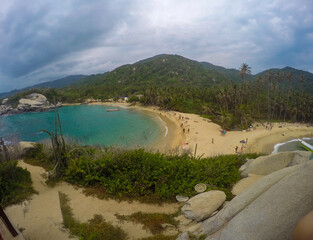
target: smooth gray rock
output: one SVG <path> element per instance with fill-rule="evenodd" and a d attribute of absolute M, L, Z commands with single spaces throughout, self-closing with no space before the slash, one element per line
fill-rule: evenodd
<path fill-rule="evenodd" d="M 310 160 L 311 157 L 313 153 L 309 151 L 294 151 L 294 155 L 295 154 L 293 159 L 289 164 L 288 166 L 292 166 L 304 163 Z"/>
<path fill-rule="evenodd" d="M 294 152 L 284 152 L 280 153 L 277 153 L 266 156 L 261 156 L 249 162 L 248 166 L 241 172 L 241 176 L 244 177 L 248 177 L 248 174 L 265 175 L 267 175 L 275 171 L 279 170 L 288 166 L 288 165 L 292 160 L 294 156 Z"/>
<path fill-rule="evenodd" d="M 187 229 L 188 232 L 193 234 L 195 235 L 199 235 L 201 234 L 201 230 L 202 222 L 200 222 L 196 223 L 196 224 L 192 226 Z"/>
<path fill-rule="evenodd" d="M 180 234 L 176 240 L 189 240 L 190 239 L 189 236 L 188 232 L 184 232 Z"/>
<path fill-rule="evenodd" d="M 18 104 L 16 108 L 13 108 L 9 105 L 0 105 L 0 115 L 7 114 L 11 114 L 27 112 L 38 111 L 43 111 L 48 110 L 55 107 L 54 106 L 54 105 L 50 103 L 44 95 L 37 93 L 32 93 L 23 98 L 20 99 Z M 55 106 L 59 107 L 63 104 L 59 102 Z"/>
<path fill-rule="evenodd" d="M 297 222 L 311 210 L 313 209 L 313 160 L 300 165 L 289 167 L 273 173 L 259 180 L 254 186 L 233 199 L 225 208 L 221 210 L 213 221 L 209 219 L 202 224 L 202 232 L 208 235 L 207 240 L 264 240 L 288 240 L 293 238 L 292 234 Z"/>
<path fill-rule="evenodd" d="M 258 198 L 262 194 L 266 191 L 273 185 L 280 181 L 283 178 L 287 176 L 292 173 L 295 169 L 301 165 L 283 169 L 274 173 L 264 177 L 258 181 L 254 183 L 253 187 L 249 188 L 245 191 L 231 200 L 228 205 L 223 208 L 216 216 L 213 222 L 208 220 L 203 222 L 202 228 L 202 232 L 209 235 L 214 233 L 221 229 L 225 224 L 233 218 L 240 212 Z"/>
<path fill-rule="evenodd" d="M 197 221 L 202 221 L 207 218 L 214 212 L 223 204 L 226 199 L 226 196 L 224 192 L 216 190 L 212 191 L 210 191 L 199 194 L 193 197 L 189 200 L 186 203 L 182 208 L 182 212 L 186 218 L 191 219 Z"/>
<path fill-rule="evenodd" d="M 22 111 L 27 110 L 34 110 L 41 109 L 52 108 L 53 106 L 54 105 L 50 104 L 46 97 L 44 95 L 37 93 L 33 93 L 28 95 L 24 98 L 21 98 L 17 107 L 17 109 Z"/>
<path fill-rule="evenodd" d="M 251 161 L 252 160 L 250 160 L 240 168 L 242 177 L 248 177 L 249 174 L 263 175 L 267 175 L 274 172 L 284 168 L 288 166 L 292 166 L 306 161 L 310 159 L 306 153 L 302 154 L 300 150 L 296 152 L 281 152 L 273 154 L 266 156 L 261 156 Z M 297 156 L 295 160 L 294 161 L 295 156 Z"/>
<path fill-rule="evenodd" d="M 0 115 L 6 114 L 11 112 L 13 109 L 10 105 L 0 105 Z"/>
<path fill-rule="evenodd" d="M 245 171 L 254 159 L 250 159 L 246 158 L 246 163 L 242 165 L 241 166 L 239 169 L 240 173 L 241 172 Z"/>

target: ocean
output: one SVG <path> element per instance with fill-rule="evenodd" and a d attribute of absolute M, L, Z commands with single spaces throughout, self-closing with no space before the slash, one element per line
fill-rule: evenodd
<path fill-rule="evenodd" d="M 273 153 L 278 152 L 290 151 L 294 151 L 299 150 L 306 151 L 300 144 L 297 139 L 294 139 L 287 142 L 281 143 L 279 143 L 274 146 Z M 313 138 L 301 138 L 301 139 L 310 144 L 313 146 Z"/>
<path fill-rule="evenodd" d="M 66 106 L 58 109 L 62 126 L 63 133 L 65 137 L 82 145 L 98 145 L 124 147 L 145 147 L 154 143 L 166 134 L 166 126 L 158 116 L 143 113 L 138 111 L 120 107 L 120 111 L 108 112 L 105 109 L 113 107 L 102 106 L 80 105 L 78 106 Z M 42 129 L 49 131 L 54 131 L 54 110 L 47 112 L 28 113 L 4 116 L 0 116 L 0 136 L 4 138 L 7 142 L 28 141 L 38 142 L 49 137 L 46 133 L 39 131 Z"/>

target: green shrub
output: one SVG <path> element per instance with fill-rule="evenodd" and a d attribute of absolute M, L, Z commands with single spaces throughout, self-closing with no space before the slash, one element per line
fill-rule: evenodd
<path fill-rule="evenodd" d="M 246 157 L 254 157 L 257 155 L 226 155 L 210 158 L 194 159 L 186 155 L 167 156 L 163 154 L 147 152 L 141 149 L 118 152 L 106 152 L 98 153 L 93 156 L 82 156 L 71 159 L 65 174 L 66 179 L 71 182 L 85 186 L 102 186 L 108 194 L 133 198 L 143 196 L 157 200 L 174 200 L 176 195 L 184 195 L 191 196 L 196 194 L 194 186 L 199 183 L 205 183 L 209 185 L 209 189 L 220 189 L 226 191 L 228 198 L 232 197 L 230 190 L 233 185 L 240 179 L 239 168 L 244 162 Z"/>
<path fill-rule="evenodd" d="M 27 198 L 30 194 L 35 193 L 32 187 L 32 183 L 30 173 L 26 170 L 18 166 L 16 161 L 11 161 L 9 162 L 0 163 L 0 206 L 4 207 L 10 204 L 17 203 Z"/>
<path fill-rule="evenodd" d="M 196 194 L 194 186 L 199 183 L 204 183 L 208 185 L 208 190 L 218 189 L 225 192 L 228 200 L 232 198 L 231 189 L 234 184 L 240 179 L 239 167 L 244 163 L 246 158 L 256 158 L 258 154 L 224 155 L 208 158 L 193 158 L 188 155 L 166 155 L 159 153 L 154 153 L 148 152 L 142 149 L 131 150 L 111 149 L 100 149 L 88 147 L 83 147 L 70 150 L 66 156 L 68 165 L 64 173 L 64 178 L 68 181 L 72 183 L 88 187 L 88 192 L 94 194 L 94 190 L 89 191 L 91 188 L 96 189 L 100 189 L 101 195 L 105 195 L 118 198 L 138 199 L 142 201 L 160 201 L 175 200 L 175 195 L 185 195 L 190 197 Z M 42 152 L 38 146 L 38 151 L 34 150 L 33 155 L 33 159 L 50 159 L 52 156 L 41 156 Z"/>

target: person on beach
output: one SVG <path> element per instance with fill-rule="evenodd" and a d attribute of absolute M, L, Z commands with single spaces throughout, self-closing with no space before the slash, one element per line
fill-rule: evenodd
<path fill-rule="evenodd" d="M 214 138 L 212 138 L 212 144 L 214 144 Z"/>
<path fill-rule="evenodd" d="M 238 150 L 238 146 L 235 147 L 235 151 L 237 154 Z"/>

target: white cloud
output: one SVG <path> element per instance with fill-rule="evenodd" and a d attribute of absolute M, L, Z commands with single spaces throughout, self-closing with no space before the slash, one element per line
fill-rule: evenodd
<path fill-rule="evenodd" d="M 19 78 L 11 77 L 13 82 L 16 81 L 16 85 L 24 85 L 41 80 L 69 74 L 87 74 L 112 70 L 120 65 L 137 61 L 144 58 L 163 53 L 170 53 L 179 54 L 196 60 L 209 62 L 227 67 L 238 68 L 242 62 L 247 62 L 255 73 L 269 67 L 274 67 L 287 65 L 308 66 L 313 60 L 312 56 L 305 53 L 311 46 L 313 27 L 313 4 L 311 0 L 292 0 L 288 1 L 278 0 L 270 1 L 244 0 L 246 1 L 206 0 L 189 1 L 185 0 L 142 0 L 105 2 L 100 0 L 90 1 L 63 1 L 59 0 L 42 2 L 37 0 L 31 0 L 24 4 L 17 0 L 13 1 L 6 0 L 0 8 L 0 34 L 5 37 L 0 39 L 0 49 L 5 55 L 0 56 L 0 71 L 3 75 L 14 73 L 21 73 Z M 27 83 L 20 79 L 29 79 Z M 0 91 L 5 88 L 0 86 Z"/>

